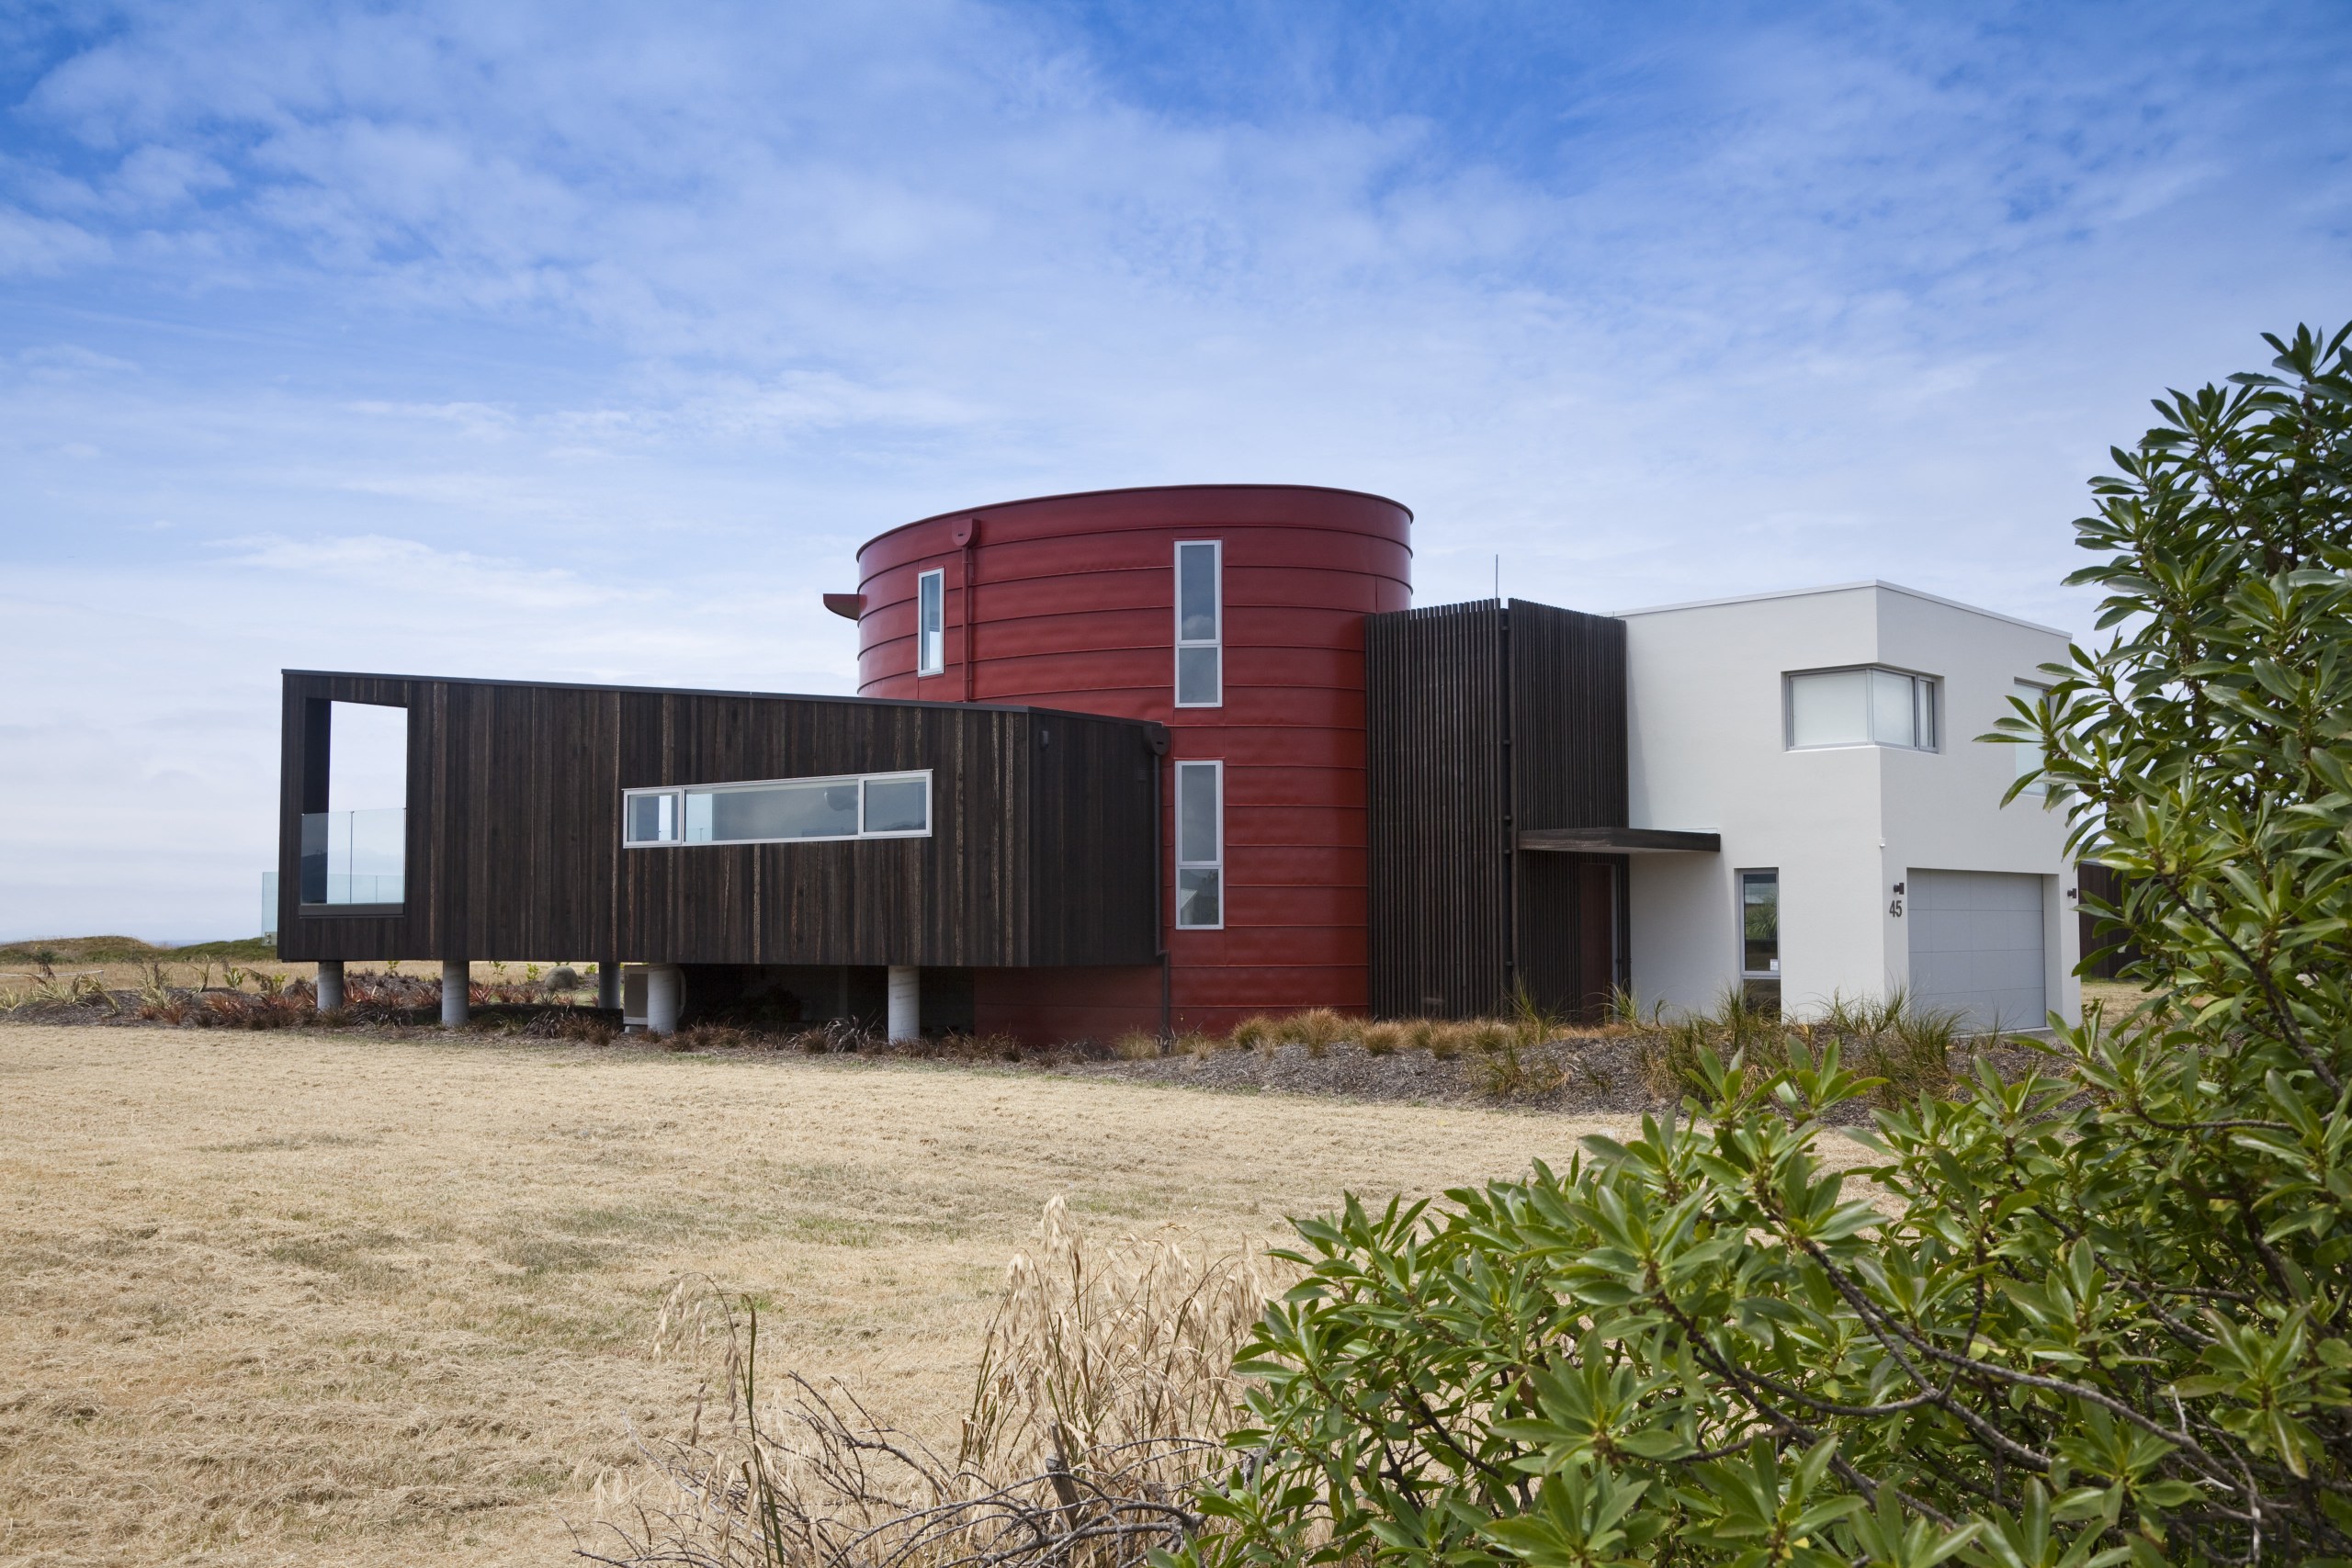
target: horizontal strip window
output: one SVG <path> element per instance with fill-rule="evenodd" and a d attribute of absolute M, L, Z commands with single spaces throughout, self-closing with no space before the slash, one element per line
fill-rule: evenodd
<path fill-rule="evenodd" d="M 624 839 L 628 848 L 930 837 L 930 771 L 634 790 L 624 792 Z"/>
<path fill-rule="evenodd" d="M 1933 677 L 1875 667 L 1791 673 L 1786 680 L 1787 744 L 1792 750 L 1870 745 L 1934 751 L 1939 748 L 1939 683 Z"/>

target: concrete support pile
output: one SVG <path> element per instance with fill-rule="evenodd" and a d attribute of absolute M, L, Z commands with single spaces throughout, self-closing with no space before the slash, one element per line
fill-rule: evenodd
<path fill-rule="evenodd" d="M 891 965 L 888 970 L 887 1038 L 892 1042 L 917 1040 L 921 1037 L 920 969 L 915 966 Z"/>
<path fill-rule="evenodd" d="M 650 965 L 647 971 L 647 997 L 646 1029 L 651 1034 L 665 1035 L 676 1032 L 683 1010 L 684 988 L 682 969 L 676 965 Z"/>

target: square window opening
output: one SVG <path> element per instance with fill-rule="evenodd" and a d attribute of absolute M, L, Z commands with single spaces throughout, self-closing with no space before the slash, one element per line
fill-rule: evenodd
<path fill-rule="evenodd" d="M 1790 750 L 1824 749 L 1868 745 L 1931 751 L 1939 750 L 1939 682 L 1935 677 L 1879 667 L 1792 672 L 1785 677 L 1785 739 Z"/>
<path fill-rule="evenodd" d="M 925 834 L 929 829 L 929 775 L 868 777 L 864 784 L 862 831 L 868 836 Z"/>
<path fill-rule="evenodd" d="M 681 816 L 677 791 L 657 791 L 633 794 L 625 797 L 625 842 L 631 844 L 663 844 L 681 840 Z"/>
<path fill-rule="evenodd" d="M 1176 706 L 1221 706 L 1221 649 L 1214 647 L 1204 648 L 1180 647 L 1177 650 L 1177 687 Z"/>

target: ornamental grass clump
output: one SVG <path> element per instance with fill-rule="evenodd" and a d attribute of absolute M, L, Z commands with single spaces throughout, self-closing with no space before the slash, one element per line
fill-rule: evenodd
<path fill-rule="evenodd" d="M 2088 900 L 2146 998 L 2127 1018 L 2054 1028 L 2038 1066 L 2005 1077 L 1984 1059 L 1944 1085 L 1938 1027 L 1847 1018 L 1845 1033 L 1891 1040 L 1869 1072 L 1841 1032 L 1719 1020 L 1678 1040 L 1668 1070 L 1689 1101 L 1623 1141 L 1593 1135 L 1566 1166 L 1428 1202 L 1360 1203 L 1296 1225 L 1303 1281 L 1270 1310 L 1237 1370 L 1263 1380 L 1181 1561 L 1198 1563 L 1984 1565 L 1995 1568 L 2352 1561 L 2352 358 L 2346 333 L 2274 339 L 2272 370 L 2160 400 L 2161 424 L 2116 459 L 2077 537 L 2098 559 L 2074 578 L 2104 588 L 2103 644 L 2077 648 L 1984 739 L 2028 746 L 2009 810 L 2065 809 L 2071 842 L 2123 874 L 2120 902 Z M 1895 1049 L 1917 1062 L 1917 1092 L 1869 1115 L 1872 1166 L 1849 1174 L 1823 1159 L 1829 1124 L 1869 1103 Z"/>
<path fill-rule="evenodd" d="M 1566 1067 L 1559 1059 L 1535 1046 L 1524 1046 L 1516 1041 L 1507 1041 L 1495 1051 L 1478 1056 L 1472 1068 L 1474 1078 L 1483 1093 L 1496 1100 L 1520 1100 L 1547 1098 L 1560 1091 L 1569 1082 Z"/>
<path fill-rule="evenodd" d="M 1638 1042 L 1645 1086 L 1654 1100 L 1672 1100 L 1708 1089 L 1705 1058 L 1740 1059 L 1748 1066 L 1776 1070 L 1787 1066 L 1792 1044 L 1803 1045 L 1815 1056 L 1834 1042 L 1851 1068 L 1874 1081 L 1865 1099 L 1879 1107 L 1908 1104 L 1923 1094 L 1943 1098 L 1956 1091 L 1952 1055 L 1966 1043 L 1986 1050 L 2003 1043 L 1998 1031 L 1964 1039 L 1960 1014 L 1917 1007 L 1899 987 L 1883 998 L 1858 1000 L 1834 997 L 1817 1018 L 1793 1022 L 1753 1006 L 1736 987 L 1727 990 L 1713 1010 L 1668 1021 L 1659 1015 L 1625 1028 Z"/>
<path fill-rule="evenodd" d="M 763 1383 L 758 1313 L 696 1282 L 672 1292 L 658 1336 L 667 1348 L 717 1359 L 721 1371 L 686 1439 L 645 1448 L 669 1495 L 650 1502 L 600 1498 L 601 1532 L 582 1540 L 581 1556 L 616 1565 L 685 1564 L 699 1568 L 1142 1568 L 1153 1551 L 1179 1548 L 1202 1524 L 1192 1495 L 1225 1455 L 1217 1437 L 1240 1418 L 1243 1384 L 1233 1364 L 1280 1280 L 1260 1250 L 1220 1251 L 1174 1233 L 1092 1247 L 1080 1241 L 1058 1196 L 1047 1203 L 1038 1242 L 1015 1257 L 986 1339 L 971 1403 L 952 1458 L 876 1417 L 844 1389 L 792 1374 Z"/>
<path fill-rule="evenodd" d="M 1351 1038 L 1362 1029 L 1361 1021 L 1351 1019 L 1331 1009 L 1316 1008 L 1292 1015 L 1288 1021 L 1287 1037 L 1306 1049 L 1310 1055 L 1320 1056 L 1332 1045 Z"/>
<path fill-rule="evenodd" d="M 1518 1042 L 1518 1032 L 1510 1022 L 1495 1019 L 1476 1019 L 1463 1021 L 1455 1027 L 1463 1049 L 1475 1053 L 1483 1054 L 1496 1052 Z"/>

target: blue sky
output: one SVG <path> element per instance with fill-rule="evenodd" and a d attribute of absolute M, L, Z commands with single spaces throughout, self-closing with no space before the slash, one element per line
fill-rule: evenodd
<path fill-rule="evenodd" d="M 0 938 L 108 930 L 178 941 L 249 931 L 274 830 L 277 671 L 287 665 L 831 691 L 849 686 L 854 632 L 817 607 L 865 536 L 927 512 L 1072 488 L 1205 479 L 1307 481 L 1382 491 L 1416 508 L 1422 602 L 1483 594 L 1498 552 L 1511 592 L 1590 610 L 1874 575 L 2069 626 L 2089 619 L 2063 577 L 2086 479 L 2145 425 L 2149 396 L 2255 364 L 2260 332 L 2352 317 L 2352 11 L 2340 4 L 2063 6 L 1081 4 L 270 6 L 267 3 L 0 7 Z"/>

